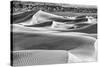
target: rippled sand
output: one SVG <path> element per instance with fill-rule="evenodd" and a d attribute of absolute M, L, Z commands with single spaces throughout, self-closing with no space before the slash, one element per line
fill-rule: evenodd
<path fill-rule="evenodd" d="M 32 20 L 20 23 L 12 24 L 12 31 L 11 29 L 13 41 L 12 44 L 13 42 L 12 48 L 13 46 L 12 54 L 13 52 L 13 62 L 15 66 L 32 65 L 47 64 L 64 63 L 79 62 L 96 61 L 96 52 L 95 43 L 97 39 L 97 23 L 91 23 L 84 25 L 84 23 L 82 23 L 83 25 L 83 27 L 76 28 L 71 29 L 69 28 L 75 25 L 65 25 L 56 21 L 53 21 L 53 23 L 57 23 L 56 25 L 52 24 L 50 26 L 38 27 L 34 27 L 35 24 L 37 24 L 37 22 L 36 18 L 32 17 L 34 18 Z M 61 19 L 65 20 L 62 16 L 58 16 L 50 14 L 49 19 L 50 21 L 50 16 L 52 19 L 52 16 L 57 19 Z M 42 16 L 42 22 L 48 21 L 47 18 L 45 18 L 45 14 L 48 18 L 48 13 L 45 13 L 43 12 L 44 19 Z M 35 14 L 38 15 L 40 18 L 40 15 L 39 14 Z M 41 18 L 38 20 L 41 21 Z M 54 27 L 57 26 L 58 26 L 58 28 Z M 68 28 L 65 28 L 66 26 Z M 58 25 L 60 24 L 61 26 Z M 63 26 L 64 28 L 62 28 Z M 40 13 L 41 15 L 41 12 Z M 34 22 L 36 23 L 33 23 Z"/>

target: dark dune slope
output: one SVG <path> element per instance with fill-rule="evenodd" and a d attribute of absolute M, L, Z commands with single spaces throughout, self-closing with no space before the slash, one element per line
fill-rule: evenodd
<path fill-rule="evenodd" d="M 85 18 L 72 19 L 66 19 L 68 18 L 63 19 L 51 18 L 52 20 L 60 22 L 64 22 L 68 23 L 66 22 L 71 23 L 69 22 L 74 23 L 79 23 L 84 22 L 89 20 Z"/>
<path fill-rule="evenodd" d="M 77 47 L 88 45 L 89 47 L 89 45 L 93 45 L 94 44 L 94 40 L 92 40 L 88 38 L 83 36 L 84 37 L 80 36 L 68 35 L 65 36 L 61 35 L 63 36 L 49 35 L 50 36 L 46 35 L 41 35 L 37 34 L 33 33 L 35 34 L 21 33 L 13 33 L 13 50 L 26 50 L 41 49 L 56 50 L 68 50 L 73 49 Z"/>
<path fill-rule="evenodd" d="M 94 25 L 91 25 L 88 27 L 84 29 L 76 30 L 72 31 L 75 32 L 77 32 L 75 31 L 79 32 L 92 33 L 97 33 L 97 24 L 92 24 Z"/>
<path fill-rule="evenodd" d="M 16 15 L 11 15 L 12 21 L 11 23 L 18 23 L 26 21 L 32 18 L 32 16 L 38 11 L 28 11 L 30 12 L 26 12 Z"/>
<path fill-rule="evenodd" d="M 40 27 L 51 26 L 53 22 L 52 21 L 49 21 L 45 22 L 33 25 L 26 25 L 24 26 L 31 27 Z"/>
<path fill-rule="evenodd" d="M 94 33 L 97 33 L 97 24 L 93 24 L 91 25 L 87 25 L 87 27 L 77 29 L 69 30 L 64 31 L 66 30 L 61 31 L 63 32 L 79 32 L 88 33 L 92 33 L 90 34 Z"/>

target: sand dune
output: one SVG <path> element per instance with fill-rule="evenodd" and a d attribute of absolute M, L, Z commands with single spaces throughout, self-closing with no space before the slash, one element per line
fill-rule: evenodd
<path fill-rule="evenodd" d="M 41 11 L 41 10 L 39 11 L 34 14 L 33 14 L 33 16 L 32 16 L 32 13 L 31 16 L 30 15 L 26 16 L 27 19 L 28 19 L 27 17 L 31 18 L 30 17 L 33 17 L 30 19 L 31 21 L 30 22 L 24 22 L 24 23 L 22 23 L 25 18 L 22 18 L 22 22 L 19 23 L 24 24 L 24 25 L 33 25 L 33 24 L 42 23 L 50 20 L 50 21 L 57 21 L 57 22 L 67 22 L 67 23 L 79 23 L 84 21 L 87 21 L 87 19 L 86 18 L 70 19 L 69 18 L 65 18 L 63 16 L 55 15 L 55 14 L 47 13 L 47 12 Z M 19 21 L 21 21 L 20 19 Z M 30 16 L 30 17 L 29 16 Z M 28 20 L 27 21 L 28 21 Z"/>
<path fill-rule="evenodd" d="M 91 20 L 91 23 L 87 23 L 89 22 L 85 19 L 71 19 L 65 18 L 62 16 L 60 16 L 56 15 L 41 11 L 38 11 L 37 13 L 31 16 L 32 18 L 26 21 L 18 23 L 11 24 L 12 28 L 11 32 L 12 34 L 13 43 L 12 47 L 13 59 L 13 65 L 16 66 L 35 65 L 46 64 L 63 63 L 80 62 L 92 61 L 96 61 L 96 50 L 95 43 L 97 39 L 97 23 L 93 23 Z"/>

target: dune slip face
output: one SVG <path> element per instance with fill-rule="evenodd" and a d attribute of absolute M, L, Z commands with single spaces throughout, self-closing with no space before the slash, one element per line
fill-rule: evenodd
<path fill-rule="evenodd" d="M 56 3 L 37 2 L 25 1 L 11 1 L 11 66 L 31 66 L 38 65 L 57 64 L 69 63 L 86 62 L 92 62 L 97 61 L 97 42 L 98 38 L 97 25 L 98 25 L 97 20 L 97 6 L 87 5 L 88 6 L 87 8 L 84 4 L 83 6 L 77 5 L 72 5 Z"/>

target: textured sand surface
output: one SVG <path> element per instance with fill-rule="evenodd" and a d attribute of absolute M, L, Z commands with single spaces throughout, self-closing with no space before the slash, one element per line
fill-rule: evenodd
<path fill-rule="evenodd" d="M 13 58 L 12 62 L 14 66 L 24 66 L 33 65 L 50 64 L 66 63 L 79 62 L 96 61 L 96 53 L 97 49 L 95 45 L 95 43 L 97 39 L 97 23 L 86 23 L 80 22 L 76 24 L 76 23 L 72 25 L 62 23 L 62 22 L 66 21 L 66 19 L 65 18 L 61 16 L 55 15 L 41 11 L 40 11 L 35 14 L 36 15 L 31 16 L 32 18 L 24 22 L 11 24 L 12 30 L 11 29 L 12 37 L 12 50 Z M 79 28 L 71 29 L 69 28 L 74 26 L 77 25 L 79 26 Z M 73 21 L 71 24 L 74 23 Z M 68 20 L 67 18 L 67 22 Z"/>

